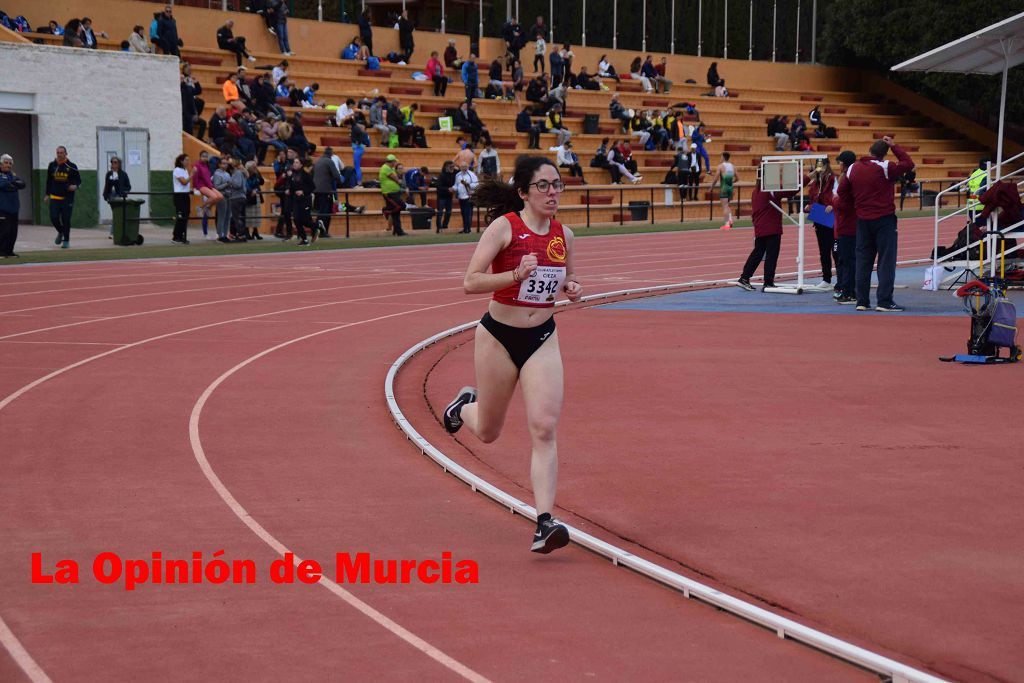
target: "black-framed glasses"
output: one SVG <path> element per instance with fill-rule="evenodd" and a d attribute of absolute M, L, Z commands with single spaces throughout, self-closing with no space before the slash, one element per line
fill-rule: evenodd
<path fill-rule="evenodd" d="M 547 193 L 549 189 L 553 189 L 557 192 L 562 192 L 565 188 L 565 183 L 560 180 L 551 181 L 545 180 L 530 183 L 528 186 L 536 186 L 538 190 L 543 193 Z"/>

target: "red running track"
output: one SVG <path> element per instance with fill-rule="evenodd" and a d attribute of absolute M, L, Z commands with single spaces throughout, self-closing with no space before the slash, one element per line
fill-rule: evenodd
<path fill-rule="evenodd" d="M 484 501 L 428 463 L 391 427 L 380 390 L 389 363 L 416 340 L 480 315 L 485 302 L 464 295 L 459 284 L 472 247 L 457 246 L 9 268 L 0 270 L 0 344 L 6 360 L 0 383 L 0 419 L 5 443 L 0 489 L 0 637 L 9 653 L 0 656 L 0 680 L 16 680 L 32 662 L 52 678 L 210 678 L 338 675 L 395 679 L 415 676 L 505 679 L 513 676 L 695 678 L 867 679 L 868 674 L 691 601 L 576 549 L 543 558 L 528 553 L 529 526 Z M 317 586 L 144 585 L 132 592 L 86 580 L 74 587 L 30 584 L 29 554 L 88 562 L 101 550 L 139 558 L 159 549 L 167 557 L 187 557 L 194 549 L 268 564 L 282 547 L 328 564 L 336 551 L 365 551 L 388 558 L 436 559 L 445 549 L 480 563 L 478 586 L 352 585 L 348 595 Z M 749 247 L 749 230 L 592 238 L 579 241 L 578 252 L 589 293 L 654 284 L 734 276 Z M 904 223 L 904 248 L 915 257 L 930 247 L 929 235 Z M 413 381 L 400 390 L 406 403 L 423 396 Z"/>

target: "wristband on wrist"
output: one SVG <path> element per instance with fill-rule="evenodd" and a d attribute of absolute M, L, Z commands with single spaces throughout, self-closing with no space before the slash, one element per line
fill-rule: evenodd
<path fill-rule="evenodd" d="M 514 283 L 518 283 L 522 282 L 522 278 L 520 277 L 518 272 L 518 268 L 517 268 L 512 271 L 513 279 Z"/>

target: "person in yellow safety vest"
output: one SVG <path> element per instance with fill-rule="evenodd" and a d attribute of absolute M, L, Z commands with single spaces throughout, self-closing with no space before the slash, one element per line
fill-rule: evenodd
<path fill-rule="evenodd" d="M 967 207 L 970 215 L 973 221 L 973 216 L 984 210 L 984 206 L 978 199 L 984 192 L 987 188 L 988 172 L 987 167 L 991 161 L 986 157 L 979 160 L 979 168 L 974 170 L 968 179 L 968 196 Z"/>

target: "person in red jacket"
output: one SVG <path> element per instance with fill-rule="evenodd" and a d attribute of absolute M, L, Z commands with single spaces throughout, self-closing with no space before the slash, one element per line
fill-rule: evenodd
<path fill-rule="evenodd" d="M 855 293 L 855 281 L 857 222 L 853 198 L 846 172 L 857 160 L 854 152 L 847 150 L 838 155 L 837 160 L 840 171 L 838 186 L 831 199 L 831 207 L 835 215 L 834 222 L 834 237 L 836 242 L 837 270 L 837 303 L 841 305 L 854 305 L 857 301 Z"/>
<path fill-rule="evenodd" d="M 807 193 L 811 204 L 820 204 L 824 206 L 827 213 L 832 213 L 833 209 L 831 205 L 836 183 L 836 179 L 831 167 L 829 160 L 825 158 L 819 160 L 813 172 L 806 176 Z M 832 266 L 835 242 L 834 235 L 834 226 L 828 226 L 814 223 L 815 233 L 818 246 L 822 273 L 822 281 L 817 288 L 826 290 L 832 288 Z"/>
<path fill-rule="evenodd" d="M 744 265 L 742 273 L 736 285 L 750 292 L 755 289 L 749 281 L 760 263 L 764 259 L 764 277 L 762 289 L 775 286 L 774 280 L 783 229 L 780 202 L 784 199 L 797 195 L 797 191 L 786 191 L 768 192 L 761 190 L 759 177 L 758 182 L 753 191 L 751 199 L 751 210 L 755 235 L 754 246 Z"/>
<path fill-rule="evenodd" d="M 1002 231 L 1021 222 L 1024 217 L 1024 208 L 1016 183 L 1009 181 L 995 181 L 983 194 L 980 199 L 985 208 L 977 217 L 975 223 L 975 227 L 983 227 L 992 213 L 996 215 L 995 229 Z M 1009 249 L 1017 245 L 1015 239 L 1004 239 L 1000 249 Z"/>
<path fill-rule="evenodd" d="M 882 312 L 900 312 L 905 309 L 894 302 L 893 295 L 898 238 L 893 185 L 905 174 L 916 166 L 911 158 L 888 135 L 872 144 L 869 156 L 862 158 L 845 171 L 853 197 L 858 223 L 857 234 L 856 294 L 858 311 L 870 310 L 871 273 L 877 256 L 878 285 L 876 310 Z M 885 158 L 891 149 L 897 159 L 895 163 Z"/>

